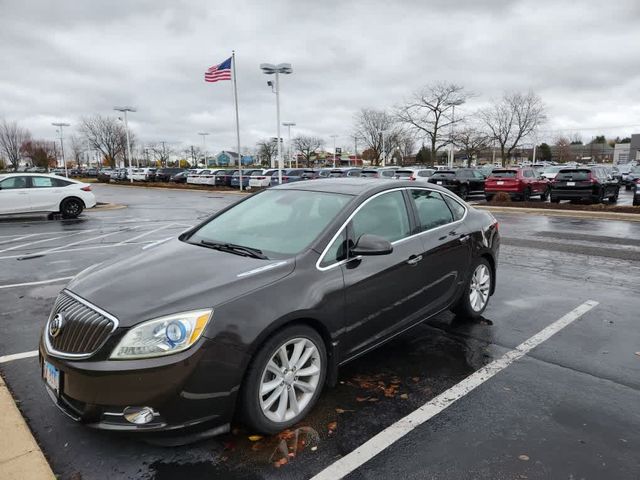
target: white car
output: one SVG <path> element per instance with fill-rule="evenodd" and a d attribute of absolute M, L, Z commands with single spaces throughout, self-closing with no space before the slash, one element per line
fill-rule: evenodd
<path fill-rule="evenodd" d="M 157 169 L 153 168 L 133 168 L 132 171 L 131 178 L 135 181 L 149 181 L 150 177 L 154 176 Z"/>
<path fill-rule="evenodd" d="M 96 204 L 95 197 L 91 190 L 91 185 L 74 180 L 54 175 L 22 173 L 15 173 L 11 174 L 0 174 L 0 215 L 35 213 L 60 213 L 65 218 L 77 218 L 84 209 L 93 208 Z"/>
<path fill-rule="evenodd" d="M 249 179 L 249 188 L 266 188 L 270 186 L 271 178 L 273 174 L 279 171 L 276 169 L 266 169 L 268 170 L 259 171 L 257 170 L 252 173 Z"/>
<path fill-rule="evenodd" d="M 202 169 L 193 169 L 191 170 L 190 170 L 187 176 L 187 182 L 185 183 L 192 184 L 200 184 L 200 173 L 206 170 Z"/>

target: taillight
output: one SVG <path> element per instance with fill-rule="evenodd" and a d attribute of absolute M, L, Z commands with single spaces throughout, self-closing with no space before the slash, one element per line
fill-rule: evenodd
<path fill-rule="evenodd" d="M 256 179 L 263 180 L 267 178 L 263 176 L 259 176 L 260 177 L 256 177 L 258 178 Z"/>
<path fill-rule="evenodd" d="M 411 175 L 410 180 L 415 181 L 416 179 L 416 177 L 412 176 Z"/>
<path fill-rule="evenodd" d="M 91 191 L 91 186 L 89 185 L 82 187 L 81 190 L 84 191 L 88 192 Z"/>

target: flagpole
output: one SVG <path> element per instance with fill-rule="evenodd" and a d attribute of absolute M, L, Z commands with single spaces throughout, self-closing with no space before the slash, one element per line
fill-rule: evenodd
<path fill-rule="evenodd" d="M 243 189 L 242 166 L 242 160 L 240 148 L 239 118 L 238 107 L 237 80 L 236 82 L 236 67 L 235 52 L 233 49 L 232 54 L 233 82 L 234 99 L 235 107 L 236 132 L 237 140 L 238 165 L 239 175 L 239 188 L 241 192 Z"/>

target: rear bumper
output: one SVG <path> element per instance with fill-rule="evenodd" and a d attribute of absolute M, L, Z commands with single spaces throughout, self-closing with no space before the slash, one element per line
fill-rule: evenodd
<path fill-rule="evenodd" d="M 552 188 L 551 193 L 551 197 L 562 200 L 589 200 L 597 197 L 591 188 L 587 189 L 577 189 L 573 190 L 557 189 Z"/>

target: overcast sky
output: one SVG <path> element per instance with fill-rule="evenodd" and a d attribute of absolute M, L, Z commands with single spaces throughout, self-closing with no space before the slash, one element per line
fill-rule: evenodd
<path fill-rule="evenodd" d="M 253 147 L 258 139 L 276 136 L 275 99 L 258 67 L 261 62 L 291 62 L 294 72 L 281 80 L 281 119 L 298 123 L 292 132 L 323 136 L 331 147 L 330 134 L 339 134 L 338 144 L 349 148 L 354 112 L 363 107 L 391 107 L 423 84 L 436 81 L 457 82 L 478 94 L 465 110 L 471 112 L 504 91 L 536 90 L 546 104 L 549 120 L 540 136 L 549 138 L 561 133 L 580 132 L 585 142 L 595 134 L 624 135 L 640 131 L 640 1 L 487 0 L 277 1 L 81 0 L 0 0 L 0 117 L 18 121 L 37 137 L 53 139 L 56 133 L 51 121 L 66 121 L 75 126 L 83 115 L 114 114 L 112 106 L 125 103 L 139 109 L 130 116 L 130 127 L 143 142 L 201 143 L 197 131 L 209 131 L 207 150 L 233 149 L 235 141 L 231 82 L 205 83 L 202 76 L 208 66 L 222 62 L 236 49 L 242 146 Z"/>

